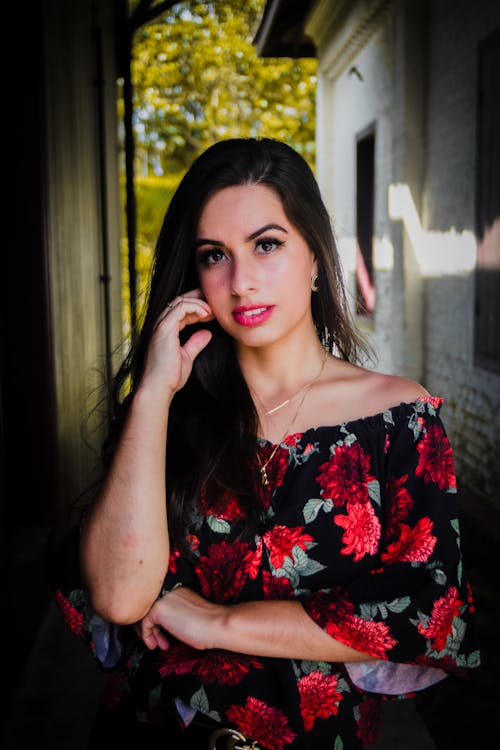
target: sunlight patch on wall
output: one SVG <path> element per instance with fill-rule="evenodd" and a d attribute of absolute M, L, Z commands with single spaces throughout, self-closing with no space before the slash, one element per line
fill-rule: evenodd
<path fill-rule="evenodd" d="M 374 266 L 377 271 L 391 271 L 394 267 L 394 248 L 392 242 L 386 237 L 382 237 L 381 239 L 377 238 L 374 241 Z"/>
<path fill-rule="evenodd" d="M 389 209 L 389 215 L 392 220 L 402 221 L 411 243 L 422 275 L 427 277 L 468 273 L 474 270 L 476 266 L 477 250 L 477 243 L 474 231 L 466 230 L 459 232 L 453 228 L 443 232 L 425 230 L 421 224 L 419 216 L 408 185 L 404 184 L 394 184 L 389 187 L 388 199 Z"/>

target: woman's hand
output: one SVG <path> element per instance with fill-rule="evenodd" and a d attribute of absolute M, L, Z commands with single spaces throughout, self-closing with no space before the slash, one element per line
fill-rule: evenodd
<path fill-rule="evenodd" d="M 155 602 L 148 613 L 136 626 L 136 631 L 149 649 L 159 648 L 165 650 L 169 647 L 168 634 L 188 645 L 201 650 L 215 647 L 216 635 L 220 636 L 221 630 L 226 609 L 223 605 L 214 604 L 208 601 L 187 587 L 179 587 Z"/>
<path fill-rule="evenodd" d="M 187 326 L 199 322 L 213 320 L 213 315 L 208 304 L 202 297 L 201 289 L 196 289 L 186 293 L 169 303 L 156 322 L 149 345 L 142 379 L 142 383 L 158 383 L 160 387 L 170 392 L 172 396 L 184 386 L 191 372 L 194 359 L 209 342 L 212 335 L 208 329 L 197 330 L 182 347 L 179 338 L 179 333 Z"/>
<path fill-rule="evenodd" d="M 357 650 L 334 639 L 312 620 L 298 600 L 276 600 L 254 601 L 225 605 L 211 603 L 188 588 L 179 587 L 155 602 L 148 613 L 136 626 L 137 632 L 149 649 L 159 648 L 164 650 L 169 648 L 169 635 L 198 650 L 217 648 L 253 656 L 335 662 L 352 662 L 373 660 L 372 656 Z"/>

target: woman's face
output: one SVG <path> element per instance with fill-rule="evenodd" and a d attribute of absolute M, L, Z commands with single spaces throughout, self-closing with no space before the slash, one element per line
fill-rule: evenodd
<path fill-rule="evenodd" d="M 315 258 L 302 236 L 286 217 L 279 194 L 264 185 L 242 185 L 221 189 L 210 198 L 202 211 L 197 232 L 196 251 L 197 265 L 202 291 L 220 325 L 241 345 L 255 347 L 268 345 L 301 331 L 310 331 L 313 324 L 311 310 L 311 279 L 316 270 Z"/>

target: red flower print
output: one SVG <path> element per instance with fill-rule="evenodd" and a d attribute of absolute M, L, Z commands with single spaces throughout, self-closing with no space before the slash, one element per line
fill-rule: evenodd
<path fill-rule="evenodd" d="M 368 502 L 368 482 L 374 478 L 369 475 L 370 463 L 369 456 L 365 454 L 359 443 L 355 442 L 351 445 L 337 446 L 333 454 L 328 461 L 322 464 L 319 468 L 320 474 L 315 478 L 322 488 L 321 495 L 326 499 L 332 499 L 334 506 L 341 506 L 348 502 Z"/>
<path fill-rule="evenodd" d="M 391 442 L 388 434 L 385 435 L 384 448 L 384 454 L 388 454 L 387 453 L 389 449 L 390 445 Z"/>
<path fill-rule="evenodd" d="M 380 523 L 370 503 L 362 504 L 354 504 L 349 502 L 347 505 L 347 515 L 341 515 L 335 516 L 334 521 L 335 524 L 344 528 L 345 532 L 342 536 L 342 541 L 345 546 L 341 551 L 341 554 L 348 555 L 354 554 L 354 562 L 357 562 L 363 558 L 365 554 L 374 555 L 377 550 L 381 532 Z"/>
<path fill-rule="evenodd" d="M 367 695 L 359 706 L 360 715 L 357 724 L 357 735 L 361 740 L 363 745 L 367 745 L 375 741 L 379 737 L 381 715 L 380 710 L 380 701 Z"/>
<path fill-rule="evenodd" d="M 404 486 L 408 478 L 408 474 L 405 474 L 400 477 L 390 476 L 386 485 L 387 508 L 386 519 L 386 537 L 390 538 L 396 535 L 400 522 L 404 520 L 407 516 L 409 511 L 413 505 L 413 501 L 408 491 Z"/>
<path fill-rule="evenodd" d="M 271 498 L 274 492 L 283 482 L 289 463 L 290 454 L 287 448 L 279 447 L 271 460 L 266 466 L 266 473 L 269 484 L 263 485 L 261 479 L 261 467 L 269 458 L 273 449 L 272 444 L 267 444 L 259 447 L 259 453 L 260 463 L 256 460 L 255 483 L 255 493 L 260 502 L 261 506 L 265 509 L 269 508 Z"/>
<path fill-rule="evenodd" d="M 330 621 L 342 621 L 354 615 L 354 605 L 348 600 L 344 591 L 340 589 L 336 589 L 330 593 L 321 591 L 311 595 L 305 603 L 307 611 L 312 619 L 321 627 L 325 628 Z"/>
<path fill-rule="evenodd" d="M 57 590 L 55 594 L 55 600 L 61 612 L 63 618 L 66 624 L 75 635 L 80 636 L 83 634 L 84 617 L 64 596 L 60 590 Z"/>
<path fill-rule="evenodd" d="M 191 674 L 196 670 L 196 665 L 200 658 L 200 651 L 193 648 L 182 643 L 172 645 L 166 650 L 161 652 L 161 658 L 159 664 L 158 670 L 161 676 L 172 675 L 170 674 L 180 675 Z"/>
<path fill-rule="evenodd" d="M 299 546 L 301 550 L 306 550 L 313 539 L 311 535 L 302 533 L 304 526 L 291 528 L 281 525 L 277 525 L 269 531 L 264 534 L 263 540 L 270 553 L 270 560 L 273 567 L 276 569 L 282 568 L 286 556 L 293 560 L 292 550 L 295 545 Z"/>
<path fill-rule="evenodd" d="M 437 542 L 437 538 L 431 534 L 433 527 L 433 522 L 427 517 L 423 517 L 417 521 L 416 525 L 412 529 L 406 524 L 401 524 L 400 529 L 400 536 L 398 540 L 388 546 L 387 551 L 381 555 L 382 561 L 391 563 L 400 562 L 423 562 L 428 560 L 432 553 Z"/>
<path fill-rule="evenodd" d="M 417 476 L 422 477 L 425 483 L 435 482 L 441 490 L 447 490 L 456 487 L 456 480 L 451 445 L 441 426 L 437 425 L 429 425 L 428 429 L 421 440 L 417 445 L 417 449 L 420 454 L 418 464 L 415 472 Z"/>
<path fill-rule="evenodd" d="M 394 647 L 398 643 L 390 634 L 388 626 L 383 622 L 377 622 L 365 619 L 355 616 L 350 616 L 342 620 L 337 620 L 326 624 L 326 632 L 334 638 L 339 640 L 355 649 L 381 659 L 387 659 L 387 651 Z"/>
<path fill-rule="evenodd" d="M 258 574 L 261 567 L 262 561 L 262 555 L 263 547 L 262 538 L 259 538 L 259 540 L 254 554 L 248 566 L 248 571 L 249 577 L 253 580 L 255 580 Z"/>
<path fill-rule="evenodd" d="M 205 658 L 200 659 L 196 672 L 200 677 L 202 682 L 207 683 L 216 680 L 221 684 L 235 686 L 249 673 L 250 669 L 262 669 L 264 664 L 255 657 L 242 655 L 232 652 L 210 651 L 212 652 L 205 652 Z"/>
<path fill-rule="evenodd" d="M 458 590 L 454 587 L 450 587 L 444 596 L 435 601 L 430 618 L 427 625 L 420 623 L 417 630 L 424 636 L 431 639 L 435 650 L 439 652 L 445 648 L 447 639 L 452 632 L 453 618 L 460 615 L 460 607 L 465 603 L 458 598 Z"/>
<path fill-rule="evenodd" d="M 310 731 L 313 727 L 314 723 L 316 719 L 326 719 L 337 714 L 339 704 L 342 699 L 342 694 L 337 691 L 338 681 L 336 675 L 324 675 L 319 671 L 315 671 L 300 679 L 298 686 L 300 698 L 300 708 L 305 730 Z"/>
<path fill-rule="evenodd" d="M 201 652 L 183 644 L 175 644 L 162 654 L 159 671 L 162 677 L 173 674 L 178 675 L 192 674 L 198 675 L 204 684 L 215 682 L 226 685 L 235 686 L 249 673 L 250 669 L 262 669 L 264 664 L 255 657 L 242 655 L 237 653 L 220 650 L 209 650 Z"/>
<path fill-rule="evenodd" d="M 173 546 L 170 551 L 168 568 L 168 572 L 169 572 L 175 575 L 177 572 L 177 561 L 181 556 L 181 552 L 178 548 Z M 188 534 L 186 538 L 188 543 L 193 551 L 197 549 L 199 545 L 199 541 L 198 537 L 192 534 Z"/>
<path fill-rule="evenodd" d="M 287 449 L 280 446 L 277 450 L 275 454 L 266 467 L 266 471 L 269 481 L 271 487 L 276 487 L 281 485 L 289 463 L 289 452 Z M 268 444 L 261 447 L 259 451 L 260 458 L 263 465 L 268 460 L 273 450 L 273 446 Z"/>
<path fill-rule="evenodd" d="M 263 570 L 263 586 L 264 598 L 268 600 L 288 600 L 294 598 L 294 590 L 288 578 L 284 577 L 274 577 L 269 571 Z"/>
<path fill-rule="evenodd" d="M 297 433 L 290 435 L 286 436 L 285 440 L 283 441 L 285 445 L 293 447 L 296 447 L 299 442 L 300 442 L 302 435 L 302 433 Z"/>
<path fill-rule="evenodd" d="M 245 706 L 232 705 L 227 712 L 227 718 L 250 740 L 256 742 L 267 750 L 283 750 L 285 745 L 291 743 L 296 736 L 287 724 L 287 718 L 283 712 L 254 697 L 248 697 Z"/>
<path fill-rule="evenodd" d="M 415 664 L 422 666 L 426 666 L 438 668 L 450 673 L 455 673 L 458 671 L 455 660 L 451 655 L 447 654 L 444 656 L 439 658 L 423 655 L 417 656 L 414 661 Z"/>
<path fill-rule="evenodd" d="M 177 560 L 181 554 L 178 548 L 172 547 L 170 551 L 168 567 L 168 571 L 173 574 L 176 574 L 177 570 Z"/>
<path fill-rule="evenodd" d="M 203 595 L 212 601 L 221 602 L 227 601 L 237 596 L 245 583 L 254 554 L 247 543 L 236 540 L 232 542 L 224 541 L 218 544 L 210 545 L 207 556 L 201 557 L 196 572 L 200 581 Z"/>
<path fill-rule="evenodd" d="M 475 604 L 471 587 L 469 582 L 466 582 L 466 588 L 467 600 L 468 608 L 471 613 L 475 613 Z"/>
<path fill-rule="evenodd" d="M 222 489 L 217 486 L 211 493 L 205 484 L 202 488 L 200 495 L 200 510 L 202 514 L 207 515 L 214 516 L 223 520 L 232 521 L 241 520 L 244 516 L 243 508 L 241 508 L 236 495 L 228 490 Z"/>
<path fill-rule="evenodd" d="M 444 399 L 439 397 L 427 396 L 422 396 L 424 397 L 419 397 L 418 401 L 425 403 L 429 403 L 430 405 L 436 409 L 443 403 Z"/>

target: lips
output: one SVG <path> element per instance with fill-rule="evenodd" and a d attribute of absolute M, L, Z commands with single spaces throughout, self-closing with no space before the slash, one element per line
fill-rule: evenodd
<path fill-rule="evenodd" d="M 255 326 L 267 321 L 273 312 L 274 306 L 260 305 L 255 305 L 251 306 L 241 306 L 234 309 L 232 313 L 234 320 L 239 324 L 243 326 Z"/>

